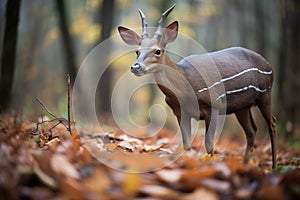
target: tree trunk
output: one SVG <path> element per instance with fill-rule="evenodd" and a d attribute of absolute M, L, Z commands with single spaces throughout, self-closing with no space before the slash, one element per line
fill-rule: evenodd
<path fill-rule="evenodd" d="M 9 106 L 10 101 L 13 82 L 15 67 L 16 52 L 17 42 L 17 33 L 19 18 L 19 13 L 21 0 L 8 0 L 6 5 L 5 20 L 5 26 L 3 40 L 3 44 L 1 62 L 0 86 L 0 113 L 6 111 Z"/>
<path fill-rule="evenodd" d="M 72 38 L 69 31 L 68 27 L 68 23 L 66 11 L 65 1 L 63 0 L 56 0 L 56 5 L 59 18 L 59 25 L 62 37 L 63 47 L 64 45 L 65 57 L 65 66 L 66 72 L 70 75 L 71 83 L 71 87 L 74 83 L 74 81 L 76 77 L 77 72 L 77 68 L 75 52 L 73 45 Z"/>
<path fill-rule="evenodd" d="M 300 2 L 297 0 L 282 0 L 281 3 L 282 8 L 281 17 L 281 31 L 279 63 L 278 76 L 278 102 L 279 100 L 278 116 L 280 123 L 283 127 L 285 132 L 286 132 L 287 136 L 293 136 L 295 133 L 295 126 L 298 124 L 295 122 L 299 121 L 300 109 L 299 100 L 300 96 L 298 91 L 300 91 L 300 80 L 299 82 L 300 70 L 299 68 L 300 64 L 300 29 L 299 25 L 300 11 Z"/>
<path fill-rule="evenodd" d="M 102 26 L 101 33 L 100 42 L 104 41 L 104 40 L 109 38 L 112 29 L 113 23 L 114 9 L 114 5 L 115 1 L 113 0 L 103 0 L 102 6 L 101 4 L 99 8 L 99 13 L 101 13 L 100 18 L 100 22 Z M 109 66 L 105 71 L 105 72 L 101 78 L 101 89 L 97 91 L 99 92 L 97 94 L 99 101 L 100 99 L 99 106 L 100 112 L 105 113 L 111 112 L 111 88 L 112 70 Z M 109 48 L 106 50 L 107 56 L 108 58 L 109 56 L 111 51 L 111 47 L 107 47 Z M 104 61 L 100 61 L 100 62 L 105 63 Z"/>
<path fill-rule="evenodd" d="M 255 28 L 256 32 L 256 36 L 255 39 L 257 44 L 257 48 L 256 51 L 261 54 L 264 55 L 265 53 L 265 18 L 264 5 L 264 1 L 259 0 L 255 0 L 254 5 L 255 10 L 254 15 L 255 13 L 256 23 L 257 27 Z"/>

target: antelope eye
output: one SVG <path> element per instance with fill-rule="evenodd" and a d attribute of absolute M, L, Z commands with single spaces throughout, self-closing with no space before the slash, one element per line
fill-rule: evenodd
<path fill-rule="evenodd" d="M 161 54 L 161 50 L 159 49 L 158 48 L 155 52 L 155 55 L 159 56 Z"/>

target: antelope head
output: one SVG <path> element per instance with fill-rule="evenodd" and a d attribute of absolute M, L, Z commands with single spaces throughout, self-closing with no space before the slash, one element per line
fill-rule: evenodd
<path fill-rule="evenodd" d="M 120 26 L 118 28 L 119 33 L 124 42 L 130 45 L 134 45 L 139 46 L 136 52 L 137 56 L 137 62 L 131 66 L 131 72 L 137 76 L 141 76 L 145 74 L 154 73 L 159 72 L 169 59 L 166 53 L 166 45 L 176 39 L 178 31 L 178 23 L 176 20 L 165 28 L 164 29 L 166 19 L 170 12 L 174 9 L 175 5 L 171 7 L 163 13 L 158 23 L 158 26 L 152 38 L 149 35 L 147 31 L 147 24 L 145 16 L 143 12 L 139 8 L 139 12 L 142 20 L 142 35 L 140 36 L 132 30 L 124 27 Z"/>

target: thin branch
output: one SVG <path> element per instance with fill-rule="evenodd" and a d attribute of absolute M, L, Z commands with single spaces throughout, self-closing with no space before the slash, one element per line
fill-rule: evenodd
<path fill-rule="evenodd" d="M 33 134 L 39 131 L 39 126 L 46 123 L 52 123 L 56 121 L 58 121 L 57 124 L 54 125 L 50 128 L 47 130 L 50 131 L 54 128 L 60 124 L 62 124 L 66 129 L 68 128 L 66 124 L 66 121 L 68 121 L 64 118 L 57 118 L 50 120 L 44 120 L 42 116 L 41 119 L 42 117 L 42 121 L 41 122 L 37 122 L 36 124 L 36 128 L 30 131 L 31 134 Z"/>
<path fill-rule="evenodd" d="M 55 119 L 51 120 L 48 120 L 44 121 L 42 116 L 42 122 L 39 124 L 42 124 L 48 122 L 52 122 L 56 120 L 61 124 L 66 127 L 66 128 L 69 132 L 69 129 L 67 125 L 66 126 L 65 121 L 67 121 L 65 118 L 60 118 L 56 117 L 53 113 L 50 112 L 41 100 L 37 97 L 36 98 L 37 100 L 44 110 Z M 68 121 L 68 123 L 69 127 L 70 125 L 70 121 Z M 38 123 L 37 126 L 38 128 Z"/>
<path fill-rule="evenodd" d="M 47 108 L 37 96 L 36 98 L 37 100 L 44 110 L 53 117 L 58 120 L 58 118 L 47 109 Z"/>
<path fill-rule="evenodd" d="M 48 123 L 52 123 L 56 121 L 58 122 L 50 128 L 47 130 L 51 132 L 53 128 L 54 128 L 60 124 L 62 124 L 70 133 L 70 135 L 72 135 L 71 124 L 71 110 L 70 105 L 71 107 L 70 82 L 70 76 L 71 75 L 67 74 L 67 81 L 68 103 L 67 107 L 68 111 L 68 119 L 56 117 L 53 113 L 51 113 L 41 100 L 37 97 L 36 98 L 39 103 L 46 112 L 54 118 L 55 119 L 49 120 L 45 120 L 44 121 L 43 116 L 41 116 L 42 120 L 41 122 L 37 122 L 36 128 L 35 129 L 31 131 L 31 133 L 35 133 L 39 131 L 39 127 L 41 124 Z"/>
<path fill-rule="evenodd" d="M 68 88 L 67 86 L 68 94 L 68 106 L 67 104 L 68 108 L 67 108 L 68 110 L 68 127 L 67 129 L 70 133 L 72 135 L 71 125 L 70 108 L 70 76 L 71 75 L 67 74 L 67 84 Z"/>

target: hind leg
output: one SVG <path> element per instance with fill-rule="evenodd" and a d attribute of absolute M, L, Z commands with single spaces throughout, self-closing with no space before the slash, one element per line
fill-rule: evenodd
<path fill-rule="evenodd" d="M 246 152 L 245 150 L 244 158 L 244 162 L 247 162 L 249 158 L 249 153 L 253 151 L 254 145 L 254 141 L 257 129 L 252 116 L 251 112 L 250 107 L 239 111 L 235 113 L 236 116 L 238 121 L 242 127 L 246 135 L 247 143 Z"/>
<path fill-rule="evenodd" d="M 276 167 L 276 119 L 273 114 L 272 116 L 271 101 L 271 97 L 270 93 L 268 93 L 264 95 L 258 100 L 257 104 L 260 110 L 268 125 L 269 133 L 271 142 L 272 152 L 272 168 Z"/>

